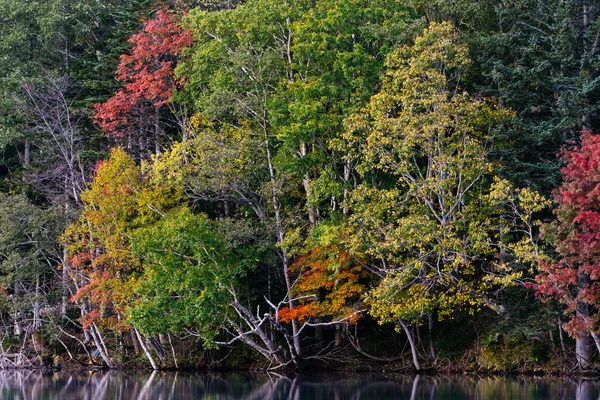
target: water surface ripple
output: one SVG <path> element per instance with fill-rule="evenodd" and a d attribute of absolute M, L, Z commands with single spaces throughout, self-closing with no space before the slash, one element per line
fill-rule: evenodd
<path fill-rule="evenodd" d="M 397 376 L 320 374 L 283 376 L 274 374 L 223 373 L 203 374 L 197 373 L 163 372 L 129 374 L 116 371 L 104 371 L 73 373 L 44 373 L 36 371 L 0 371 L 0 398 L 6 400 L 134 400 L 242 399 L 253 400 L 277 400 L 281 399 L 300 400 L 342 399 L 361 400 L 415 400 L 419 399 L 486 400 L 522 400 L 555 399 L 598 400 L 600 392 L 600 381 L 560 378 L 481 377 L 457 376 Z"/>

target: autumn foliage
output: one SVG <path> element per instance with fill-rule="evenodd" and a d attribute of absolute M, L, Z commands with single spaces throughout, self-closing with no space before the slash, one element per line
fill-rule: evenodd
<path fill-rule="evenodd" d="M 133 299 L 138 276 L 143 270 L 142 259 L 131 252 L 131 235 L 138 227 L 155 222 L 164 210 L 176 204 L 179 198 L 177 191 L 167 184 L 154 185 L 151 181 L 149 174 L 143 174 L 140 166 L 120 147 L 112 149 L 110 159 L 98 165 L 94 182 L 81 196 L 84 207 L 78 220 L 68 228 L 64 238 L 68 245 L 71 256 L 70 261 L 73 271 L 73 278 L 77 284 L 78 289 L 70 302 L 81 304 L 84 310 L 82 322 L 86 327 L 92 323 L 118 330 L 128 327 L 123 315 Z"/>
<path fill-rule="evenodd" d="M 351 323 L 356 323 L 361 315 L 357 311 L 361 296 L 366 289 L 364 281 L 368 274 L 350 255 L 338 245 L 331 244 L 329 245 L 318 245 L 296 258 L 291 270 L 298 275 L 298 280 L 293 291 L 294 296 L 303 300 L 292 308 L 286 307 L 279 310 L 278 317 L 281 322 L 289 322 L 293 320 L 304 321 L 312 317 L 329 317 L 335 320 L 345 319 Z"/>
<path fill-rule="evenodd" d="M 128 231 L 132 222 L 138 215 L 136 196 L 141 189 L 142 179 L 138 168 L 132 160 L 120 147 L 112 150 L 110 160 L 102 163 L 96 168 L 95 184 L 81 195 L 85 207 L 78 222 L 70 226 L 64 237 L 70 246 L 71 264 L 78 289 L 71 301 L 82 305 L 85 310 L 81 321 L 85 328 L 94 323 L 117 329 L 123 329 L 122 316 L 130 294 L 133 281 L 129 279 L 133 270 L 140 267 L 140 262 L 131 255 L 128 246 Z"/>
<path fill-rule="evenodd" d="M 537 294 L 544 298 L 553 298 L 566 305 L 566 313 L 571 317 L 565 327 L 573 336 L 582 331 L 596 331 L 599 318 L 598 307 L 600 294 L 600 137 L 586 131 L 581 134 L 581 145 L 573 150 L 564 150 L 562 158 L 567 164 L 562 170 L 564 182 L 553 194 L 558 205 L 555 211 L 557 220 L 545 227 L 545 235 L 554 241 L 559 258 L 557 262 L 541 262 L 542 273 L 537 276 Z"/>
<path fill-rule="evenodd" d="M 103 133 L 108 136 L 121 137 L 138 132 L 149 115 L 156 114 L 158 110 L 170 102 L 173 92 L 179 85 L 174 76 L 174 70 L 178 58 L 186 47 L 192 43 L 192 31 L 186 31 L 175 21 L 173 16 L 165 11 L 159 10 L 154 18 L 147 21 L 142 31 L 132 36 L 128 41 L 132 46 L 131 55 L 123 54 L 116 75 L 117 79 L 125 84 L 115 95 L 105 102 L 95 105 L 95 121 L 100 126 Z"/>

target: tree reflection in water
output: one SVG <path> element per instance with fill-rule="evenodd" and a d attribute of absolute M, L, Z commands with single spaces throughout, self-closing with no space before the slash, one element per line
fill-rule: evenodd
<path fill-rule="evenodd" d="M 220 373 L 207 374 L 172 372 L 154 372 L 150 374 L 132 374 L 115 371 L 103 371 L 76 373 L 43 373 L 35 371 L 0 371 L 0 398 L 7 400 L 122 400 L 186 400 L 196 399 L 293 400 L 314 399 L 385 400 L 389 399 L 423 400 L 428 399 L 485 400 L 489 399 L 506 400 L 568 399 L 581 400 L 599 400 L 600 384 L 597 380 L 545 378 L 449 376 L 407 376 L 397 375 L 384 377 L 376 375 L 295 375 Z"/>

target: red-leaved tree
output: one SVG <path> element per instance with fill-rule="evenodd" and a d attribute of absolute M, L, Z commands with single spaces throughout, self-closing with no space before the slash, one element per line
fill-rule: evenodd
<path fill-rule="evenodd" d="M 184 49 L 192 43 L 192 32 L 184 29 L 176 22 L 171 14 L 161 10 L 156 13 L 155 18 L 149 20 L 145 23 L 142 31 L 132 36 L 128 41 L 132 46 L 131 55 L 123 54 L 116 75 L 116 79 L 126 84 L 105 102 L 95 105 L 95 120 L 104 134 L 110 137 L 127 137 L 129 146 L 136 146 L 141 150 L 160 149 L 160 140 L 164 133 L 165 120 L 173 115 L 168 111 L 162 111 L 171 101 L 173 92 L 179 84 L 174 75 L 175 66 Z"/>
<path fill-rule="evenodd" d="M 546 299 L 555 299 L 566 306 L 565 311 L 569 318 L 564 327 L 568 333 L 576 338 L 576 353 L 578 364 L 583 368 L 589 368 L 592 350 L 591 336 L 600 351 L 600 342 L 598 336 L 600 317 L 600 137 L 584 130 L 581 135 L 581 145 L 573 150 L 563 150 L 562 157 L 566 164 L 562 170 L 564 183 L 555 191 L 554 195 L 557 206 L 555 210 L 556 221 L 543 227 L 545 236 L 553 241 L 559 258 L 556 262 L 541 261 L 542 272 L 537 277 L 537 294 Z"/>

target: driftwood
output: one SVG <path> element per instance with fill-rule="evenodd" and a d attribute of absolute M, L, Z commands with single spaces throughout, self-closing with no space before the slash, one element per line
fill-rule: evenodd
<path fill-rule="evenodd" d="M 2 352 L 0 355 L 0 369 L 12 369 L 31 368 L 35 367 L 34 362 L 27 358 L 25 354 L 20 352 L 12 353 L 6 352 Z"/>

